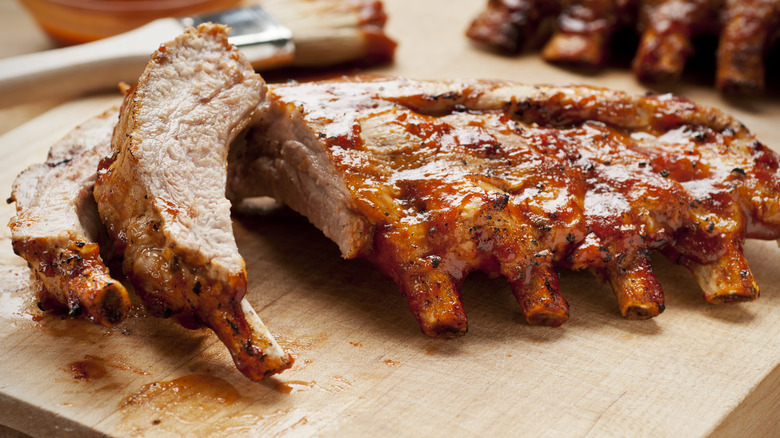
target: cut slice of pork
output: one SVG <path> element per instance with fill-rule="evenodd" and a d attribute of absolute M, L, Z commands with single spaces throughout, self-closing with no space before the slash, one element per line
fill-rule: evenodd
<path fill-rule="evenodd" d="M 154 55 L 136 84 L 126 95 L 112 142 L 112 155 L 100 163 L 95 193 L 100 215 L 117 247 L 124 254 L 123 269 L 147 308 L 157 316 L 174 318 L 185 327 L 196 328 L 204 325 L 212 329 L 229 350 L 239 370 L 251 379 L 257 380 L 290 367 L 292 359 L 276 342 L 246 300 L 247 275 L 244 261 L 239 253 L 233 236 L 229 201 L 225 199 L 226 163 L 229 143 L 250 121 L 265 95 L 265 84 L 238 50 L 227 42 L 228 31 L 224 26 L 208 24 L 188 30 L 174 41 L 162 45 Z"/>
<path fill-rule="evenodd" d="M 92 194 L 98 162 L 110 151 L 111 136 L 118 117 L 118 109 L 113 109 L 80 125 L 52 147 L 45 163 L 33 165 L 21 173 L 14 182 L 11 201 L 15 201 L 17 213 L 10 223 L 13 250 L 29 263 L 39 288 L 39 307 L 48 310 L 66 310 L 72 315 L 82 315 L 96 324 L 112 326 L 122 321 L 127 315 L 131 305 L 127 292 L 122 284 L 111 276 L 100 254 L 100 243 L 105 241 L 105 229 L 100 222 Z"/>

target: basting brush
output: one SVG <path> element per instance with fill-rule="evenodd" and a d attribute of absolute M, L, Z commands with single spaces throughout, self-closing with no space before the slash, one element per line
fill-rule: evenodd
<path fill-rule="evenodd" d="M 230 42 L 240 48 L 258 71 L 287 66 L 318 67 L 365 59 L 375 62 L 386 62 L 392 60 L 396 43 L 384 34 L 385 15 L 381 1 L 373 0 L 267 0 L 253 5 L 212 13 L 187 17 L 158 19 L 131 31 L 93 42 L 14 57 L 0 60 L 0 108 L 43 99 L 75 97 L 84 93 L 113 88 L 120 82 L 133 82 L 143 70 L 150 56 L 161 42 L 171 40 L 187 27 L 209 22 L 222 23 L 232 28 Z"/>

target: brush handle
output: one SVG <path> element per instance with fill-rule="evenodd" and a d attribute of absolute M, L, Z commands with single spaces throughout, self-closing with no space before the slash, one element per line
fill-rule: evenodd
<path fill-rule="evenodd" d="M 37 100 L 46 99 L 71 98 L 87 92 L 116 88 L 119 82 L 124 81 L 132 84 L 139 77 L 153 52 L 158 48 L 160 43 L 174 38 L 184 30 L 184 26 L 176 19 L 170 18 L 157 20 L 134 30 L 112 37 L 85 44 L 24 55 L 0 60 L 0 108 Z"/>

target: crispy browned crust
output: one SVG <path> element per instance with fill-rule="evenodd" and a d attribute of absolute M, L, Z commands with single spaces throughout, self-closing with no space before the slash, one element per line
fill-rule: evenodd
<path fill-rule="evenodd" d="M 110 327 L 122 322 L 128 314 L 131 304 L 128 294 L 123 285 L 112 277 L 108 269 L 103 262 L 98 244 L 91 242 L 85 242 L 74 236 L 62 242 L 54 242 L 50 239 L 45 238 L 18 240 L 12 240 L 13 251 L 27 261 L 40 285 L 40 307 L 44 310 L 65 310 L 72 316 L 82 315 L 94 323 Z"/>

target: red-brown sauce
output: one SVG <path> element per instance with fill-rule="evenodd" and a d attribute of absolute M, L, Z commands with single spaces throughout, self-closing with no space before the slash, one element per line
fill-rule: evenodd
<path fill-rule="evenodd" d="M 95 380 L 104 377 L 107 373 L 105 361 L 101 358 L 87 355 L 84 360 L 72 362 L 69 367 L 74 379 L 78 380 L 87 381 Z"/>
<path fill-rule="evenodd" d="M 108 373 L 108 368 L 112 368 L 124 371 L 128 371 L 140 375 L 149 375 L 149 372 L 143 370 L 126 362 L 124 359 L 110 356 L 107 358 L 91 355 L 85 355 L 83 360 L 73 361 L 68 367 L 75 380 L 89 381 L 99 379 L 105 377 Z"/>
<path fill-rule="evenodd" d="M 44 31 L 59 45 L 70 45 L 88 42 L 129 31 L 159 18 L 178 17 L 226 9 L 239 5 L 242 0 L 58 0 L 22 0 L 23 5 L 29 10 Z"/>
<path fill-rule="evenodd" d="M 189 405 L 197 405 L 201 403 L 231 404 L 237 401 L 240 396 L 238 392 L 231 384 L 224 380 L 208 374 L 193 374 L 184 376 L 168 381 L 155 382 L 144 385 L 140 390 L 125 399 L 121 406 L 124 410 L 133 406 L 144 406 L 151 409 L 163 411 L 175 408 L 177 404 L 187 403 Z"/>

